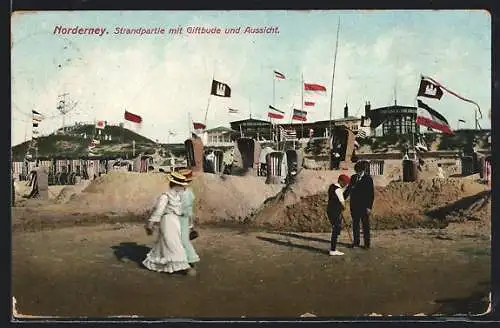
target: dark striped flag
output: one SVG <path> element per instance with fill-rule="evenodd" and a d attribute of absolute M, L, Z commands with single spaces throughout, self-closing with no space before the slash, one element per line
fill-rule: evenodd
<path fill-rule="evenodd" d="M 279 79 L 285 79 L 285 75 L 284 74 L 279 72 L 275 70 L 274 71 L 275 77 Z"/>
<path fill-rule="evenodd" d="M 362 139 L 366 138 L 367 136 L 367 132 L 364 130 L 360 130 L 362 129 L 358 130 L 356 137 Z"/>
<path fill-rule="evenodd" d="M 294 109 L 293 111 L 292 120 L 305 121 L 307 121 L 307 112 L 302 110 Z"/>
<path fill-rule="evenodd" d="M 228 112 L 231 113 L 238 113 L 239 112 L 238 109 L 228 108 Z"/>
<path fill-rule="evenodd" d="M 417 112 L 416 123 L 420 125 L 432 128 L 432 129 L 440 131 L 448 135 L 453 135 L 453 133 L 446 118 L 438 112 L 427 105 L 420 100 L 417 100 Z"/>
<path fill-rule="evenodd" d="M 269 106 L 270 111 L 268 113 L 268 117 L 270 118 L 279 119 L 283 119 L 285 113 L 282 111 L 270 105 Z"/>

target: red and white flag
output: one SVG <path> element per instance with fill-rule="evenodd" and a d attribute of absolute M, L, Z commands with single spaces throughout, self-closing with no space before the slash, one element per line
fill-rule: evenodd
<path fill-rule="evenodd" d="M 138 123 L 138 124 L 142 123 L 142 117 L 140 116 L 127 111 L 125 111 L 124 115 L 124 119 L 131 122 Z"/>
<path fill-rule="evenodd" d="M 275 77 L 279 79 L 286 79 L 284 74 L 279 72 L 275 70 L 274 71 Z"/>
<path fill-rule="evenodd" d="M 308 83 L 304 83 L 304 91 L 308 92 L 317 93 L 321 93 L 326 92 L 326 87 L 322 85 L 318 84 Z"/>
<path fill-rule="evenodd" d="M 104 129 L 106 126 L 106 121 L 100 120 L 96 122 L 96 129 Z"/>
<path fill-rule="evenodd" d="M 315 102 L 309 101 L 304 101 L 304 106 L 306 106 L 310 107 L 315 105 Z"/>
<path fill-rule="evenodd" d="M 206 128 L 205 124 L 197 122 L 193 122 L 193 126 L 194 130 L 204 130 Z"/>

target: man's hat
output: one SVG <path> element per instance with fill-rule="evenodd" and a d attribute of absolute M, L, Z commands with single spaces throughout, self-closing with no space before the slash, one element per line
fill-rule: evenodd
<path fill-rule="evenodd" d="M 172 172 L 172 173 L 167 175 L 168 180 L 173 183 L 182 186 L 186 186 L 190 183 L 189 182 L 186 178 L 186 177 L 181 174 L 177 172 Z"/>
<path fill-rule="evenodd" d="M 348 175 L 342 174 L 341 174 L 338 179 L 338 180 L 347 183 L 345 184 L 349 184 L 350 180 L 350 177 Z"/>
<path fill-rule="evenodd" d="M 193 178 L 193 174 L 192 170 L 188 169 L 182 169 L 177 172 L 179 173 L 185 177 L 186 181 L 191 182 Z"/>

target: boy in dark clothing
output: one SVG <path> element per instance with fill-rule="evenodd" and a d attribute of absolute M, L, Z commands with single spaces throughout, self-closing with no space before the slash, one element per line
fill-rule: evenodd
<path fill-rule="evenodd" d="M 352 220 L 353 236 L 354 241 L 350 248 L 360 247 L 360 223 L 362 224 L 363 230 L 364 244 L 363 248 L 366 249 L 370 248 L 370 224 L 369 220 L 374 200 L 374 186 L 372 177 L 366 173 L 366 168 L 367 162 L 357 162 L 354 168 L 356 173 L 352 175 L 348 186 L 344 195 L 346 198 L 350 196 L 350 208 Z"/>
<path fill-rule="evenodd" d="M 338 177 L 338 184 L 333 184 L 329 187 L 328 194 L 327 216 L 332 226 L 331 245 L 329 255 L 334 256 L 340 256 L 345 254 L 336 250 L 337 240 L 340 233 L 341 227 L 342 217 L 343 219 L 342 213 L 345 207 L 344 191 L 344 187 L 349 184 L 349 177 L 343 174 Z"/>

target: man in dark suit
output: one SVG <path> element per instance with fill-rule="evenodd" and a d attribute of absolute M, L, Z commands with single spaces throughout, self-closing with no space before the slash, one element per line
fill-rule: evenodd
<path fill-rule="evenodd" d="M 360 223 L 362 224 L 363 230 L 364 244 L 362 248 L 366 249 L 370 248 L 370 223 L 369 221 L 374 200 L 374 186 L 372 177 L 366 173 L 368 162 L 364 161 L 356 163 L 354 168 L 356 173 L 351 176 L 349 184 L 345 192 L 345 198 L 350 197 L 350 208 L 352 220 L 353 234 L 353 243 L 350 248 L 360 247 Z"/>

